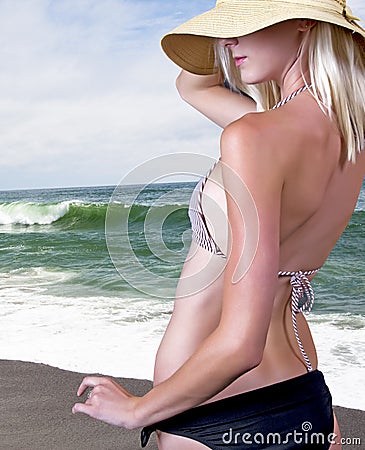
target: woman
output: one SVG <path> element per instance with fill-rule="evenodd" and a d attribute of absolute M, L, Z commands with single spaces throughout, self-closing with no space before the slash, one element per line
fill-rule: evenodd
<path fill-rule="evenodd" d="M 185 23 L 163 38 L 162 45 L 168 56 L 182 68 L 177 85 L 183 99 L 223 128 L 220 160 L 197 186 L 192 198 L 189 211 L 193 232 L 193 242 L 177 288 L 174 311 L 156 358 L 154 388 L 143 397 L 134 397 L 108 378 L 86 377 L 79 388 L 79 396 L 89 387 L 94 387 L 87 402 L 74 405 L 74 410 L 113 424 L 130 428 L 143 426 L 142 445 L 146 444 L 151 433 L 158 429 L 159 449 L 286 448 L 329 448 L 340 431 L 334 423 L 330 393 L 318 368 L 315 349 L 308 326 L 301 312 L 310 309 L 314 298 L 310 282 L 333 248 L 351 217 L 365 175 L 364 134 L 365 110 L 365 33 L 343 0 L 218 0 L 215 8 Z M 206 198 L 214 199 L 216 211 L 226 211 L 228 225 L 222 227 Z M 222 73 L 230 87 L 222 87 Z"/>

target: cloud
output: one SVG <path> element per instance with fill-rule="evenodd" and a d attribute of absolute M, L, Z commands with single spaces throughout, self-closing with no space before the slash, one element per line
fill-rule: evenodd
<path fill-rule="evenodd" d="M 0 8 L 0 189 L 13 188 L 76 185 L 115 184 L 130 170 L 150 157 L 172 152 L 185 151 L 204 153 L 216 157 L 219 152 L 218 146 L 219 130 L 178 99 L 174 84 L 178 70 L 162 53 L 159 42 L 162 35 L 183 21 L 213 6 L 214 0 L 193 1 L 131 0 L 1 0 Z M 354 14 L 365 17 L 363 0 L 352 0 Z"/>
<path fill-rule="evenodd" d="M 62 185 L 67 182 L 74 185 L 115 183 L 130 169 L 147 158 L 167 152 L 186 149 L 186 138 L 177 143 L 176 136 L 182 136 L 178 124 L 190 122 L 194 128 L 194 115 L 178 100 L 174 87 L 174 79 L 178 70 L 162 55 L 159 45 L 160 36 L 181 20 L 181 14 L 174 8 L 180 4 L 171 2 L 102 0 L 59 0 L 50 2 L 45 0 L 8 0 L 0 3 L 1 55 L 0 66 L 1 104 L 0 143 L 1 151 L 0 162 L 1 188 L 13 187 Z M 197 143 L 205 141 L 204 129 Z M 199 117 L 203 128 L 209 129 L 204 120 Z"/>

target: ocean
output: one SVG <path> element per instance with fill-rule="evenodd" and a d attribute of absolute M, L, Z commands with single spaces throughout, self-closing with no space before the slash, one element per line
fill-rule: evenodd
<path fill-rule="evenodd" d="M 114 186 L 32 190 L 0 191 L 0 359 L 7 359 L 39 362 L 82 373 L 104 373 L 115 376 L 152 379 L 154 356 L 172 310 L 174 290 L 191 240 L 187 207 L 195 182 L 157 183 L 146 186 L 128 185 L 123 187 L 124 197 L 115 197 Z M 356 209 L 349 225 L 323 268 L 313 282 L 316 298 L 314 308 L 308 319 L 318 351 L 320 369 L 324 372 L 333 396 L 334 404 L 365 410 L 363 383 L 365 376 L 365 187 L 363 187 Z M 118 210 L 124 224 L 118 228 L 108 216 L 110 200 Z M 128 204 L 128 198 L 135 200 Z"/>

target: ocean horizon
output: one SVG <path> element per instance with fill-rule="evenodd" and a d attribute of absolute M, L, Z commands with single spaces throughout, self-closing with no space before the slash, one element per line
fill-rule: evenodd
<path fill-rule="evenodd" d="M 0 191 L 0 327 L 0 358 L 43 363 L 69 370 L 87 373 L 99 373 L 132 378 L 152 379 L 155 353 L 172 312 L 174 291 L 191 239 L 187 208 L 195 181 L 123 186 L 123 198 L 113 196 L 116 186 L 101 186 L 10 190 Z M 365 190 L 363 186 L 354 214 L 346 230 L 325 264 L 313 282 L 316 297 L 314 308 L 308 319 L 319 357 L 319 369 L 323 371 L 336 405 L 365 410 L 365 398 L 361 395 L 365 369 L 365 258 Z M 109 241 L 104 231 L 111 200 L 119 209 L 125 228 L 109 229 L 109 233 L 116 236 L 117 240 Z M 112 258 L 108 250 L 116 241 L 120 257 Z M 141 270 L 150 276 L 140 277 Z"/>

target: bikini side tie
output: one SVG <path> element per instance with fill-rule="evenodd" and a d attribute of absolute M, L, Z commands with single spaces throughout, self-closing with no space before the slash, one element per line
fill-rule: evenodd
<path fill-rule="evenodd" d="M 308 314 L 312 309 L 314 302 L 314 292 L 308 277 L 309 276 L 319 271 L 319 268 L 314 270 L 306 271 L 298 271 L 292 272 L 280 271 L 277 275 L 290 277 L 290 283 L 292 287 L 291 297 L 292 319 L 294 333 L 300 350 L 306 365 L 308 372 L 312 372 L 313 368 L 299 336 L 297 325 L 297 320 L 296 315 L 299 313 L 303 313 Z"/>

